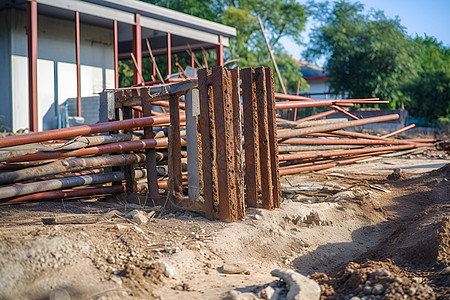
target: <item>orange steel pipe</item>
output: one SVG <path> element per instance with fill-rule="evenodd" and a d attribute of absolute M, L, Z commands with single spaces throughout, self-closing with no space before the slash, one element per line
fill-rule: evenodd
<path fill-rule="evenodd" d="M 288 120 L 281 118 L 276 118 L 276 121 L 281 123 L 285 123 L 293 125 L 297 125 L 299 124 L 293 121 L 289 120 Z"/>
<path fill-rule="evenodd" d="M 290 95 L 285 94 L 281 93 L 275 93 L 275 98 L 278 99 L 284 100 L 299 101 L 307 100 L 322 101 L 346 101 L 353 102 L 353 100 L 358 101 L 377 101 L 380 99 L 378 98 L 372 98 L 352 99 L 338 99 L 340 100 L 332 99 L 316 99 L 318 100 L 311 98 L 302 96 Z"/>
<path fill-rule="evenodd" d="M 335 159 L 329 159 L 327 160 L 315 161 L 299 163 L 283 166 L 279 168 L 282 169 L 286 170 L 290 169 L 293 169 L 301 167 L 310 166 L 314 165 L 327 163 L 334 162 L 337 160 Z"/>
<path fill-rule="evenodd" d="M 38 95 L 37 70 L 38 48 L 38 4 L 36 0 L 27 1 L 27 27 L 28 49 L 28 96 L 29 114 L 28 118 L 29 122 L 29 127 L 30 131 L 34 132 L 38 132 Z"/>
<path fill-rule="evenodd" d="M 329 133 L 334 134 L 340 136 L 345 136 L 357 138 L 362 138 L 378 140 L 390 140 L 387 138 L 383 138 L 379 136 L 372 135 L 349 131 L 341 130 L 334 130 L 336 131 L 332 131 Z"/>
<path fill-rule="evenodd" d="M 75 11 L 75 39 L 76 67 L 76 74 L 77 80 L 76 84 L 77 88 L 77 116 L 80 117 L 82 116 L 81 109 L 81 72 L 80 51 L 80 46 L 81 48 L 80 41 L 81 37 L 80 36 L 80 16 L 78 11 Z"/>
<path fill-rule="evenodd" d="M 275 107 L 277 109 L 303 108 L 311 107 L 330 106 L 334 105 L 345 106 L 354 106 L 355 103 L 359 103 L 382 104 L 388 104 L 390 101 L 382 101 L 360 100 L 354 100 L 347 99 L 349 100 L 326 100 L 304 101 L 292 101 L 280 102 L 276 102 Z"/>
<path fill-rule="evenodd" d="M 357 126 L 374 123 L 395 120 L 399 118 L 399 114 L 391 114 L 393 115 L 388 115 L 375 117 L 371 118 L 356 120 L 346 122 L 330 124 L 305 128 L 297 129 L 279 130 L 277 134 L 277 138 L 286 138 L 313 133 L 317 133 L 331 131 L 344 128 Z"/>
<path fill-rule="evenodd" d="M 277 93 L 276 91 L 275 96 L 276 99 L 287 100 L 298 100 L 302 101 L 305 100 L 314 100 L 314 99 L 307 97 L 301 96 L 289 95 L 281 93 Z"/>
<path fill-rule="evenodd" d="M 169 107 L 169 102 L 164 100 L 160 100 L 156 101 L 152 101 L 151 104 L 154 105 L 158 106 Z M 185 103 L 183 102 L 179 102 L 179 107 L 183 109 L 185 109 Z"/>
<path fill-rule="evenodd" d="M 415 124 L 411 124 L 411 125 L 405 127 L 388 134 L 382 136 L 382 138 L 387 138 L 395 135 L 399 133 L 403 132 L 412 128 L 415 127 Z"/>
<path fill-rule="evenodd" d="M 152 148 L 159 147 L 163 147 L 168 146 L 168 138 L 160 138 L 158 139 L 146 139 L 134 141 L 121 142 L 108 144 L 73 150 L 64 150 L 48 152 L 39 152 L 16 157 L 6 161 L 9 162 L 20 162 L 42 160 L 55 159 L 67 157 L 71 157 L 102 154 L 126 151 L 132 151 Z M 186 145 L 186 142 L 182 139 L 181 144 L 182 146 Z"/>
<path fill-rule="evenodd" d="M 330 168 L 334 167 L 338 165 L 341 165 L 353 163 L 357 161 L 373 157 L 373 155 L 365 155 L 354 158 L 342 160 L 339 160 L 329 163 L 320 164 L 308 166 L 301 166 L 297 168 L 290 168 L 288 169 L 281 167 L 279 171 L 280 176 L 287 175 L 295 174 L 303 172 L 321 170 Z"/>
<path fill-rule="evenodd" d="M 431 146 L 434 144 L 410 144 L 408 145 L 403 145 L 383 147 L 373 148 L 356 149 L 342 150 L 318 151 L 306 151 L 302 153 L 290 154 L 283 154 L 279 155 L 279 160 L 288 161 L 306 159 L 312 159 L 329 157 L 334 156 L 351 155 L 360 154 L 373 153 L 387 151 L 394 151 L 405 150 L 420 147 Z"/>
<path fill-rule="evenodd" d="M 114 185 L 107 187 L 88 188 L 69 190 L 62 190 L 43 192 L 17 197 L 13 199 L 0 203 L 5 204 L 10 204 L 19 202 L 32 201 L 47 200 L 68 198 L 88 196 L 96 195 L 107 194 L 121 193 L 125 191 L 125 187 L 122 185 Z"/>
<path fill-rule="evenodd" d="M 319 101 L 294 101 L 288 102 L 290 101 L 282 102 L 276 102 L 275 105 L 275 109 L 282 109 L 303 108 L 315 107 L 326 106 L 330 106 L 336 104 L 336 102 L 331 100 L 323 100 Z M 353 104 L 351 103 L 344 103 L 344 106 L 353 106 Z"/>
<path fill-rule="evenodd" d="M 355 120 L 357 120 L 361 119 L 355 116 L 349 112 L 336 105 L 333 105 L 329 107 L 332 108 L 351 118 Z"/>
<path fill-rule="evenodd" d="M 327 111 L 313 115 L 300 119 L 296 120 L 295 122 L 299 124 L 307 121 L 318 119 L 322 117 L 325 117 L 333 114 L 337 112 L 334 110 L 329 110 L 331 111 Z"/>
<path fill-rule="evenodd" d="M 89 125 L 85 125 L 68 128 L 57 129 L 41 132 L 15 136 L 11 136 L 3 138 L 0 138 L 0 148 L 40 142 L 57 139 L 67 138 L 82 135 L 86 135 L 123 129 L 128 129 L 161 124 L 170 122 L 170 116 L 154 116 L 152 117 L 148 117 L 100 123 Z M 180 119 L 184 121 L 185 119 L 185 115 L 180 115 Z"/>
<path fill-rule="evenodd" d="M 69 198 L 89 196 L 107 194 L 111 194 L 122 193 L 126 191 L 125 186 L 123 185 L 114 185 L 107 187 L 94 187 L 77 189 L 69 190 L 62 190 L 43 192 L 17 197 L 13 199 L 3 202 L 0 201 L 0 204 L 11 204 L 21 202 L 31 201 L 48 200 Z M 167 188 L 168 183 L 167 180 L 160 180 L 157 187 L 162 189 Z M 187 181 L 183 181 L 182 184 L 183 186 L 187 186 Z"/>
<path fill-rule="evenodd" d="M 382 140 L 364 139 L 348 139 L 344 138 L 336 139 L 329 139 L 307 138 L 292 138 L 279 142 L 279 144 L 304 145 L 379 145 L 394 144 L 398 145 L 416 143 L 409 140 L 391 139 Z M 427 141 L 424 143 L 429 143 L 433 141 Z"/>
<path fill-rule="evenodd" d="M 308 134 L 304 136 L 311 137 L 339 137 L 339 138 L 343 136 L 335 134 L 329 133 L 310 133 L 312 134 Z"/>

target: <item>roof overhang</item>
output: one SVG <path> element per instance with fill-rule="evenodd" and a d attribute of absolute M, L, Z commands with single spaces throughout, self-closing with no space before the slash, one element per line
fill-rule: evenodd
<path fill-rule="evenodd" d="M 130 25 L 135 23 L 135 13 L 141 14 L 140 22 L 142 27 L 167 33 L 198 41 L 204 43 L 215 45 L 219 44 L 219 36 L 222 35 L 224 47 L 229 45 L 229 37 L 236 36 L 236 29 L 225 25 L 206 20 L 186 14 L 140 1 L 134 0 L 37 0 L 37 4 L 42 4 L 46 6 L 71 11 L 77 11 L 88 16 L 99 19 L 112 21 L 113 20 Z M 0 8 L 23 6 L 26 4 L 27 0 L 0 0 Z M 56 15 L 50 11 L 51 9 L 47 9 L 47 14 Z M 98 19 L 96 23 L 102 23 Z M 45 11 L 44 6 L 41 10 Z M 57 13 L 56 16 L 61 17 Z"/>

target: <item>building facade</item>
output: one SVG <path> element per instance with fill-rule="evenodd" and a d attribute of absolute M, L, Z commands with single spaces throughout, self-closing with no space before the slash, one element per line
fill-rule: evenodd
<path fill-rule="evenodd" d="M 128 0 L 0 0 L 0 79 L 0 115 L 2 128 L 14 131 L 27 128 L 34 132 L 61 127 L 62 121 L 61 105 L 68 103 L 76 103 L 76 117 L 86 119 L 91 110 L 95 110 L 96 105 L 89 105 L 104 88 L 118 88 L 118 59 L 129 59 L 133 56 L 135 61 L 134 68 L 135 84 L 142 83 L 142 59 L 149 56 L 146 40 L 150 42 L 153 54 L 166 56 L 168 66 L 172 65 L 171 56 L 176 53 L 185 52 L 187 48 L 197 51 L 216 48 L 218 65 L 223 64 L 223 47 L 228 45 L 229 38 L 235 36 L 236 32 L 233 28 L 139 1 Z"/>

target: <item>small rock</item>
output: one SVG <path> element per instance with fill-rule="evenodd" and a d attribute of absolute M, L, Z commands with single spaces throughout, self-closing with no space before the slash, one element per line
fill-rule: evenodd
<path fill-rule="evenodd" d="M 412 281 L 416 282 L 417 283 L 422 283 L 423 282 L 423 278 L 419 277 L 415 277 L 411 279 L 413 280 Z"/>
<path fill-rule="evenodd" d="M 449 275 L 450 273 L 450 266 L 449 266 L 445 268 L 440 272 L 440 274 L 445 275 Z"/>
<path fill-rule="evenodd" d="M 368 286 L 364 286 L 363 291 L 364 294 L 371 294 L 372 292 L 372 287 Z"/>
<path fill-rule="evenodd" d="M 151 212 L 147 213 L 147 215 L 146 215 L 149 220 L 153 218 L 156 214 L 156 212 L 154 211 L 149 211 Z"/>
<path fill-rule="evenodd" d="M 175 290 L 182 291 L 190 291 L 192 290 L 189 284 L 188 283 L 184 283 L 179 285 L 178 285 L 174 287 Z"/>
<path fill-rule="evenodd" d="M 50 295 L 50 300 L 71 300 L 71 298 L 70 294 L 67 290 L 62 288 L 58 288 L 58 289 L 53 290 Z"/>
<path fill-rule="evenodd" d="M 337 177 L 344 178 L 345 178 L 345 175 L 340 173 L 330 173 L 326 175 L 331 176 Z"/>
<path fill-rule="evenodd" d="M 173 254 L 179 252 L 180 249 L 177 247 L 166 247 L 164 250 L 164 252 L 171 254 Z"/>
<path fill-rule="evenodd" d="M 110 256 L 106 259 L 108 263 L 113 264 L 115 263 L 115 258 L 111 256 Z"/>
<path fill-rule="evenodd" d="M 405 177 L 405 175 L 401 168 L 395 168 L 391 174 L 386 178 L 389 180 L 395 180 L 393 181 L 404 179 Z"/>
<path fill-rule="evenodd" d="M 226 274 L 238 274 L 243 273 L 247 270 L 241 266 L 240 266 L 236 264 L 225 264 L 221 267 L 221 271 Z"/>
<path fill-rule="evenodd" d="M 119 285 L 122 285 L 122 281 L 120 277 L 116 276 L 112 276 L 109 280 Z"/>
<path fill-rule="evenodd" d="M 372 293 L 375 295 L 380 295 L 384 293 L 385 289 L 385 287 L 381 284 L 377 283 L 379 284 L 375 284 L 372 290 Z"/>
<path fill-rule="evenodd" d="M 413 286 L 409 287 L 407 292 L 409 296 L 413 296 L 416 292 L 418 290 L 414 287 Z"/>
<path fill-rule="evenodd" d="M 378 268 L 380 269 L 376 269 L 372 274 L 375 276 L 390 276 L 391 274 L 391 272 L 383 268 Z"/>
<path fill-rule="evenodd" d="M 278 269 L 271 272 L 272 275 L 280 278 L 288 284 L 289 290 L 286 296 L 287 300 L 319 300 L 321 291 L 319 284 L 313 280 L 306 277 L 292 270 L 286 269 Z"/>
<path fill-rule="evenodd" d="M 158 261 L 151 264 L 150 267 L 161 270 L 166 277 L 170 278 L 174 278 L 175 276 L 175 269 L 171 266 L 165 262 Z"/>
<path fill-rule="evenodd" d="M 255 294 L 251 293 L 242 293 L 238 291 L 234 290 L 232 290 L 227 293 L 229 294 L 231 299 L 234 300 L 258 300 L 258 298 Z"/>
<path fill-rule="evenodd" d="M 149 220 L 145 212 L 138 210 L 133 210 L 125 215 L 125 217 L 130 219 L 139 225 L 144 224 L 146 224 Z"/>
<path fill-rule="evenodd" d="M 263 289 L 259 292 L 258 297 L 267 300 L 273 300 L 278 299 L 278 296 L 273 294 L 277 293 L 276 292 L 275 289 L 270 286 L 267 286 L 267 287 Z"/>
<path fill-rule="evenodd" d="M 353 297 L 349 299 L 352 300 L 360 300 L 362 299 L 356 296 Z"/>
<path fill-rule="evenodd" d="M 255 220 L 260 220 L 262 217 L 260 215 L 256 214 L 253 216 Z"/>

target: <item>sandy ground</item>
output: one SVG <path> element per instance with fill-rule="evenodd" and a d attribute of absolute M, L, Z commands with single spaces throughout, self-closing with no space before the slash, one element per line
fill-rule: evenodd
<path fill-rule="evenodd" d="M 229 290 L 255 293 L 276 280 L 269 272 L 280 267 L 293 269 L 304 275 L 309 275 L 322 285 L 322 299 L 348 299 L 357 295 L 366 295 L 367 299 L 448 299 L 450 292 L 449 276 L 441 271 L 450 264 L 450 182 L 450 160 L 415 156 L 408 158 L 392 158 L 340 167 L 312 173 L 283 177 L 281 181 L 284 189 L 282 207 L 275 210 L 249 209 L 245 219 L 231 224 L 208 221 L 198 214 L 149 206 L 127 205 L 113 200 L 53 201 L 0 207 L 0 299 L 225 299 Z M 62 216 L 99 216 L 92 224 L 43 225 L 42 219 Z M 146 224 L 136 225 L 121 217 L 135 208 L 147 212 L 156 211 L 156 215 Z M 239 274 L 224 274 L 221 267 L 225 264 L 235 264 L 243 271 Z M 376 283 L 384 286 L 383 293 L 376 296 L 368 291 Z M 375 269 L 387 269 L 391 275 L 380 278 L 373 275 Z M 387 179 L 396 167 L 403 169 L 399 175 Z"/>

